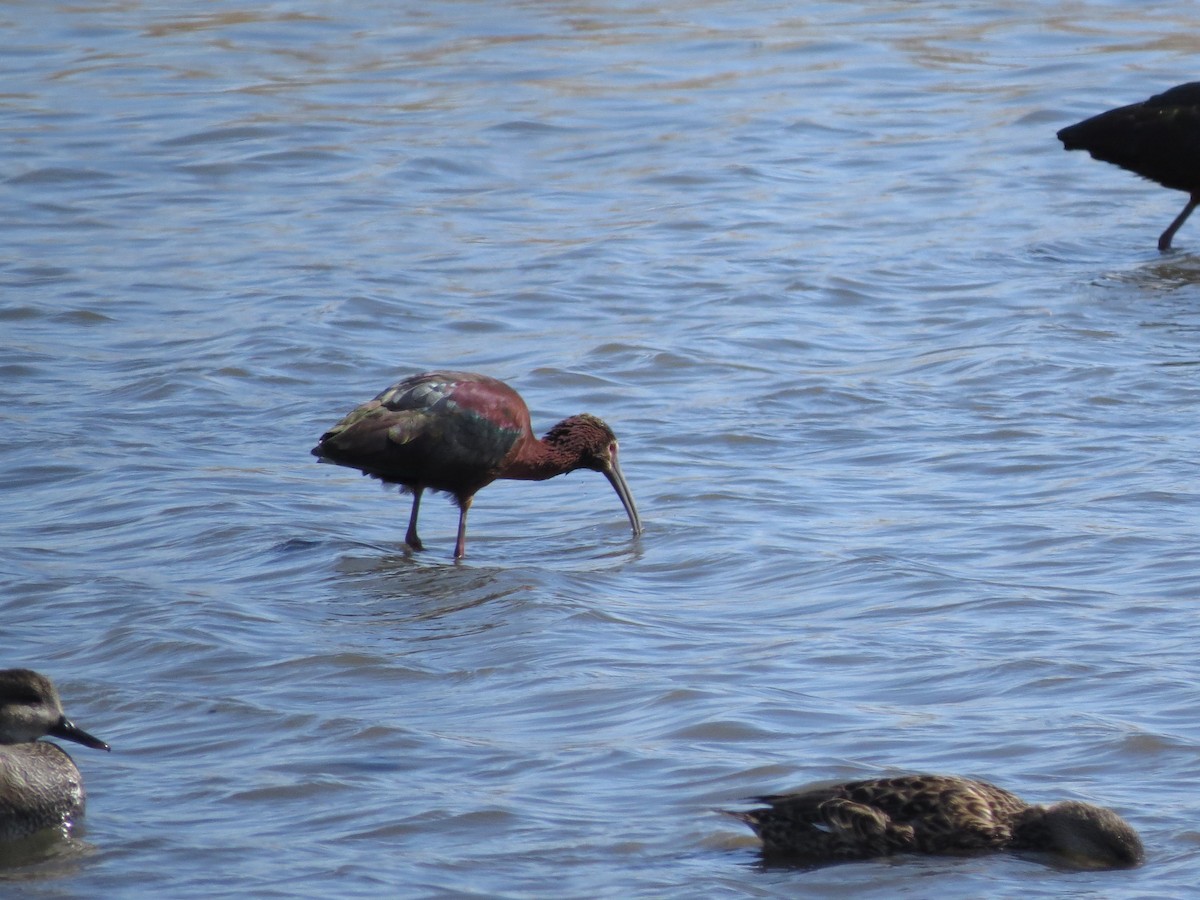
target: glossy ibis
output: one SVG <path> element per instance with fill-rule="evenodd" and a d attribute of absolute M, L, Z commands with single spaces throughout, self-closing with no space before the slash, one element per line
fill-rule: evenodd
<path fill-rule="evenodd" d="M 65 717 L 58 694 L 50 680 L 41 674 L 25 669 L 0 670 L 0 840 L 11 841 L 51 828 L 69 829 L 84 809 L 85 795 L 79 770 L 69 755 L 56 745 L 38 740 L 46 735 L 72 741 L 94 749 L 110 750 L 108 745 L 77 727 Z"/>
<path fill-rule="evenodd" d="M 349 467 L 413 493 L 413 503 L 405 541 L 414 550 L 424 549 L 416 531 L 420 502 L 425 489 L 448 492 L 460 509 L 455 559 L 465 554 L 467 515 L 475 494 L 496 479 L 543 480 L 581 468 L 602 472 L 617 492 L 636 536 L 642 529 L 636 507 L 618 463 L 618 443 L 610 427 L 593 415 L 581 414 L 562 420 L 539 441 L 533 434 L 528 408 L 517 392 L 497 379 L 468 372 L 442 371 L 414 375 L 395 384 L 357 408 L 322 436 L 312 453 L 326 461 Z"/>
<path fill-rule="evenodd" d="M 1107 111 L 1061 130 L 1056 134 L 1067 150 L 1081 149 L 1089 152 L 1093 158 L 1114 164 L 1168 188 L 1187 192 L 1190 196 L 1186 206 L 1159 238 L 1158 247 L 1161 252 L 1169 249 L 1176 232 L 1200 202 L 1200 81 L 1177 86 L 1144 101 Z"/>
<path fill-rule="evenodd" d="M 729 814 L 748 824 L 763 841 L 763 855 L 817 863 L 878 857 L 901 853 L 949 854 L 1001 850 L 1036 851 L 1055 854 L 1076 865 L 1091 868 L 1132 867 L 1142 862 L 1145 852 L 1137 833 L 1112 810 L 1076 801 L 1066 801 L 1048 806 L 1031 805 L 1009 792 L 987 783 L 954 776 L 909 775 L 816 786 L 794 793 L 755 798 L 767 807 Z"/>

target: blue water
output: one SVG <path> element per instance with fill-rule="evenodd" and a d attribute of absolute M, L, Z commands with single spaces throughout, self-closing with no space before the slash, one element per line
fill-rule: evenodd
<path fill-rule="evenodd" d="M 77 748 L 90 808 L 74 839 L 0 869 L 5 894 L 35 897 L 772 897 L 1191 896 L 1200 849 L 1194 617 L 1200 538 L 1200 224 L 1186 224 L 1165 256 L 1154 242 L 1186 199 L 1058 145 L 1058 127 L 1195 77 L 1191 42 L 1200 18 L 1190 4 L 628 3 L 295 4 L 11 4 L 2 9 L 0 329 L 3 664 L 31 666 L 55 678 L 73 720 L 113 745 L 111 756 Z M 1149 860 L 1135 872 L 1067 872 L 1015 857 L 886 860 L 810 871 L 761 867 L 750 833 L 712 809 L 812 781 L 915 769 L 982 776 L 1037 802 L 1076 797 L 1114 807 L 1143 834 Z M 476 498 L 466 560 L 452 562 L 456 510 L 436 497 L 422 506 L 423 554 L 404 549 L 408 500 L 307 454 L 327 426 L 401 376 L 439 366 L 491 373 L 523 393 L 539 430 L 582 410 L 610 422 L 647 531 L 635 540 L 611 487 L 587 471 L 542 483 L 495 483 Z"/>

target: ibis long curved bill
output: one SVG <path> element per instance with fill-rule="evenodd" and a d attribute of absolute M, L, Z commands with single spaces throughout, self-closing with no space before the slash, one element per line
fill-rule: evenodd
<path fill-rule="evenodd" d="M 636 536 L 641 534 L 643 530 L 642 524 L 631 492 L 620 468 L 615 450 L 612 454 L 608 468 L 604 469 L 603 473 L 615 490 L 623 505 L 629 519 L 633 534 Z"/>

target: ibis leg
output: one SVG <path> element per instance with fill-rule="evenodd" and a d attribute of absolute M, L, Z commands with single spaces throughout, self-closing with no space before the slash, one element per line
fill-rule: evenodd
<path fill-rule="evenodd" d="M 421 498 L 424 489 L 421 485 L 412 487 L 413 500 L 411 513 L 405 540 L 406 544 L 414 551 L 420 551 L 424 549 L 423 545 L 420 540 L 417 533 L 417 523 Z"/>
<path fill-rule="evenodd" d="M 460 559 L 465 555 L 466 529 L 467 515 L 473 499 L 472 497 L 468 497 L 459 501 L 460 510 L 460 514 L 455 552 L 455 559 Z"/>
<path fill-rule="evenodd" d="M 1172 238 L 1200 202 L 1200 194 L 1192 194 L 1186 206 L 1159 238 L 1158 249 L 1164 251 L 1170 249 Z"/>

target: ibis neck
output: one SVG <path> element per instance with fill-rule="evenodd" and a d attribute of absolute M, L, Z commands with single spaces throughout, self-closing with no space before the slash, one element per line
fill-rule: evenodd
<path fill-rule="evenodd" d="M 530 436 L 520 447 L 515 456 L 503 467 L 500 478 L 518 480 L 545 480 L 570 471 L 576 461 L 576 457 L 566 448 L 554 445 Z"/>

